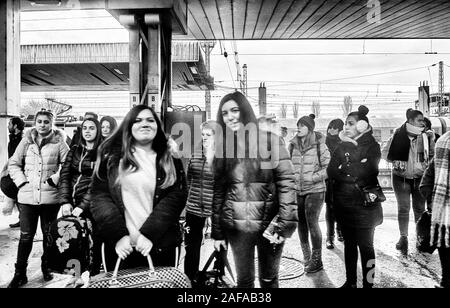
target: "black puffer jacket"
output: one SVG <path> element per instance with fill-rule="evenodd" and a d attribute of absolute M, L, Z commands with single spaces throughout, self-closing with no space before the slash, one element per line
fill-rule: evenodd
<path fill-rule="evenodd" d="M 139 231 L 152 242 L 155 248 L 164 248 L 177 247 L 182 240 L 179 222 L 180 215 L 184 208 L 186 203 L 187 195 L 186 178 L 181 160 L 173 158 L 175 164 L 177 177 L 175 184 L 165 189 L 159 188 L 164 181 L 165 177 L 163 169 L 159 166 L 160 156 L 157 156 L 156 162 L 157 168 L 156 190 L 154 200 L 154 206 L 153 211 Z M 117 148 L 110 153 L 108 157 L 103 159 L 100 166 L 100 172 L 101 179 L 94 175 L 91 187 L 91 212 L 97 226 L 99 236 L 109 245 L 114 245 L 123 237 L 129 235 L 125 219 L 125 210 L 121 194 L 121 189 L 120 184 L 116 184 L 120 160 L 122 156 L 120 148 Z"/>
<path fill-rule="evenodd" d="M 383 219 L 383 214 L 381 204 L 371 207 L 363 207 L 363 201 L 362 194 L 359 188 L 377 185 L 379 171 L 378 166 L 381 155 L 380 147 L 373 136 L 372 129 L 357 139 L 357 145 L 342 138 L 342 141 L 333 154 L 328 169 L 328 174 L 333 183 L 333 190 L 332 195 L 336 218 L 341 225 L 356 228 L 372 228 L 382 223 Z"/>
<path fill-rule="evenodd" d="M 201 217 L 210 217 L 212 214 L 212 208 L 214 184 L 214 177 L 211 168 L 208 164 L 205 156 L 201 150 L 197 150 L 189 162 L 188 167 L 187 175 L 189 191 L 186 210 L 189 213 Z"/>
<path fill-rule="evenodd" d="M 248 159 L 237 159 L 232 170 L 223 172 L 216 172 L 215 177 L 212 224 L 212 237 L 216 240 L 222 240 L 226 238 L 226 232 L 251 232 L 263 233 L 275 216 L 279 213 L 277 232 L 285 238 L 290 237 L 297 227 L 297 206 L 295 200 L 295 183 L 292 163 L 288 152 L 279 137 L 270 134 L 271 144 L 276 145 L 269 149 L 267 159 L 262 159 L 257 163 Z"/>
<path fill-rule="evenodd" d="M 88 196 L 88 192 L 94 168 L 95 168 L 95 162 L 96 158 L 93 150 L 87 150 L 85 146 L 80 144 L 72 147 L 67 156 L 60 174 L 59 191 L 59 201 L 61 205 L 68 203 L 75 207 L 79 207 L 85 211 L 89 209 L 90 204 Z"/>

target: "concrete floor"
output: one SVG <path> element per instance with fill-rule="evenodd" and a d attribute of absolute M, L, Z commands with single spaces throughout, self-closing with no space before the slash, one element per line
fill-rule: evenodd
<path fill-rule="evenodd" d="M 399 236 L 396 215 L 396 207 L 395 196 L 391 193 L 387 193 L 388 200 L 384 204 L 384 223 L 376 229 L 375 244 L 377 259 L 377 267 L 375 281 L 375 287 L 380 288 L 432 288 L 439 283 L 441 272 L 439 260 L 437 253 L 432 255 L 418 253 L 415 248 L 414 237 L 415 230 L 413 222 L 410 226 L 410 253 L 406 256 L 402 255 L 394 248 Z M 327 250 L 323 241 L 323 256 L 324 270 L 314 274 L 306 274 L 294 279 L 280 281 L 281 288 L 333 288 L 338 287 L 344 283 L 345 279 L 343 244 L 337 241 L 335 250 Z M 19 229 L 9 229 L 8 224 L 17 220 L 17 212 L 11 216 L 5 217 L 0 215 L 0 287 L 5 287 L 13 275 L 19 234 Z M 35 244 L 30 258 L 28 274 L 29 282 L 25 287 L 39 288 L 62 287 L 68 276 L 56 275 L 54 280 L 49 283 L 44 283 L 40 273 L 40 257 L 42 250 L 42 235 L 38 234 L 35 240 Z M 294 259 L 303 260 L 297 232 L 293 237 L 287 241 L 283 255 Z M 205 262 L 213 250 L 212 240 L 206 240 L 202 250 L 201 264 Z M 323 209 L 320 222 L 324 238 L 326 229 L 324 217 L 325 210 Z M 229 255 L 232 268 L 234 268 L 231 252 Z M 180 269 L 184 268 L 181 263 Z"/>

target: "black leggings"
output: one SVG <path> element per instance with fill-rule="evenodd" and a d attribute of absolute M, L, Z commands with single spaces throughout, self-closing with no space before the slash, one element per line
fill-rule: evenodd
<path fill-rule="evenodd" d="M 438 248 L 442 269 L 442 277 L 441 286 L 445 288 L 450 288 L 450 248 Z"/>
<path fill-rule="evenodd" d="M 350 284 L 357 284 L 357 273 L 358 251 L 358 247 L 361 255 L 361 261 L 363 276 L 363 287 L 372 289 L 375 276 L 375 261 L 374 238 L 374 234 L 375 228 L 366 228 L 368 229 L 354 228 L 345 226 L 341 226 L 344 238 L 345 254 L 346 280 Z"/>
<path fill-rule="evenodd" d="M 206 222 L 206 218 L 197 216 L 187 213 L 186 216 L 185 247 L 186 252 L 184 266 L 184 270 L 187 276 L 192 280 L 199 269 L 201 247 L 203 239 L 203 230 Z"/>
<path fill-rule="evenodd" d="M 337 223 L 334 211 L 335 212 L 333 204 L 329 203 L 326 203 L 326 212 L 325 216 L 327 227 L 327 238 L 333 240 L 335 236 L 335 229 L 338 233 L 338 237 L 340 232 L 341 232 L 339 223 Z M 335 228 L 336 225 L 336 230 Z"/>

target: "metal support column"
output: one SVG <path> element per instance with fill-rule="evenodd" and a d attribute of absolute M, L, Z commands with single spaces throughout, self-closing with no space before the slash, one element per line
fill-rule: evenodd
<path fill-rule="evenodd" d="M 206 41 L 208 42 L 203 42 L 201 43 L 201 47 L 203 50 L 205 54 L 205 60 L 206 70 L 207 76 L 210 76 L 210 68 L 211 70 L 210 63 L 211 53 L 215 46 L 215 41 Z M 208 88 L 205 92 L 205 105 L 206 115 L 208 120 L 211 119 L 211 92 Z"/>
<path fill-rule="evenodd" d="M 130 108 L 134 105 L 138 105 L 140 102 L 141 85 L 140 70 L 140 39 L 139 30 L 136 26 L 135 28 L 129 29 L 129 82 L 130 104 Z"/>
<path fill-rule="evenodd" d="M 10 117 L 19 115 L 20 97 L 20 86 L 21 86 L 20 71 L 20 1 L 16 0 L 2 0 L 0 3 L 0 168 L 2 168 L 7 159 L 8 130 L 7 128 Z"/>

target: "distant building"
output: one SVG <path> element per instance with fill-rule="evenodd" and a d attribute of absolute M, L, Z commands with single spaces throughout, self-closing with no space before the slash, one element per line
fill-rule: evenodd
<path fill-rule="evenodd" d="M 439 116 L 439 107 L 438 103 L 440 102 L 440 95 L 436 93 L 432 94 L 430 94 L 430 104 L 429 108 L 430 116 Z M 450 92 L 446 92 L 448 93 L 444 93 L 444 101 L 442 105 L 441 106 L 441 112 L 440 116 L 450 116 Z M 423 107 L 421 107 L 418 100 L 415 103 L 416 109 L 423 110 Z"/>

